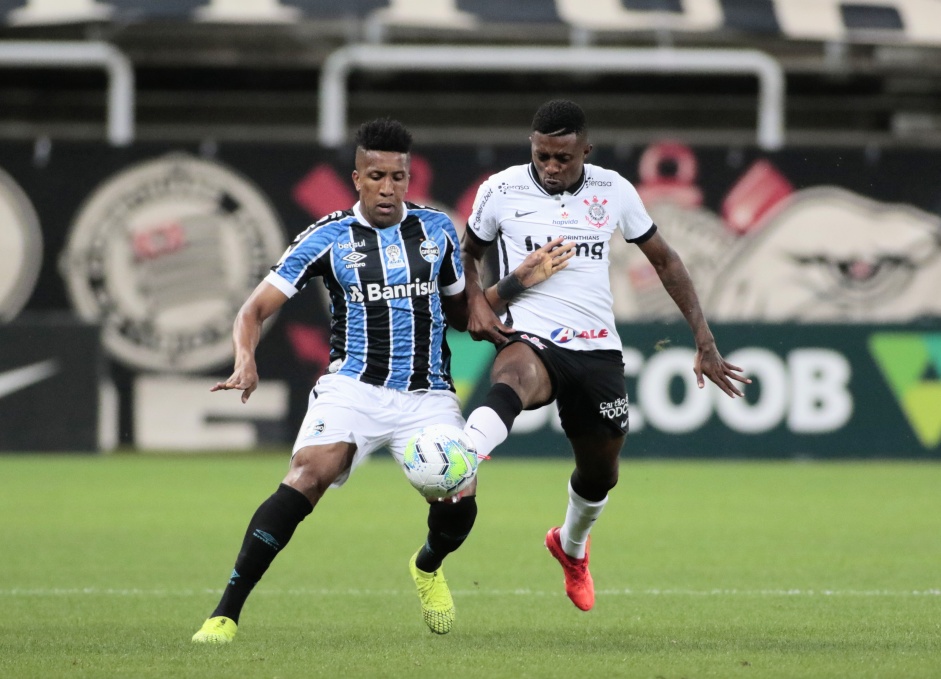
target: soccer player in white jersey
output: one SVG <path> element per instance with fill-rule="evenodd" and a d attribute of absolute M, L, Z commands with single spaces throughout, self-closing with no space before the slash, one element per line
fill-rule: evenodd
<path fill-rule="evenodd" d="M 274 494 L 262 503 L 251 519 L 231 575 L 215 610 L 191 639 L 197 643 L 229 643 L 234 637 L 243 605 L 256 584 L 330 486 L 340 486 L 362 460 L 385 445 L 401 463 L 406 441 L 421 427 L 435 423 L 464 424 L 454 390 L 446 334 L 448 324 L 463 332 L 469 316 L 456 229 L 445 213 L 403 201 L 408 187 L 411 135 L 401 123 L 384 118 L 362 125 L 357 135 L 353 181 L 360 199 L 351 209 L 330 214 L 300 234 L 238 312 L 233 331 L 236 357 L 233 374 L 210 390 L 241 390 L 243 403 L 254 393 L 259 380 L 254 355 L 264 321 L 316 276 L 322 278 L 331 296 L 331 366 L 312 390 L 309 409 L 297 436 L 288 472 Z M 429 503 L 427 541 L 410 560 L 409 569 L 417 587 L 424 621 L 433 633 L 449 633 L 454 619 L 454 605 L 441 568 L 444 558 L 463 544 L 476 518 L 476 481 L 465 492 L 449 501 Z M 515 273 L 528 284 L 537 284 L 565 267 L 574 252 L 558 239 L 527 258 Z M 497 298 L 493 288 L 484 293 L 496 303 Z"/>
<path fill-rule="evenodd" d="M 618 479 L 619 455 L 629 426 L 621 342 L 616 329 L 608 274 L 609 240 L 617 235 L 640 247 L 691 327 L 698 348 L 693 368 L 701 389 L 706 376 L 732 398 L 743 394 L 731 381 L 751 382 L 720 355 L 683 262 L 657 230 L 632 184 L 615 172 L 585 162 L 591 150 L 584 111 L 572 101 L 556 100 L 543 104 L 534 115 L 531 136 L 531 162 L 495 174 L 480 186 L 462 243 L 470 317 L 467 329 L 475 339 L 493 341 L 499 348 L 491 372 L 492 387 L 483 404 L 469 415 L 464 429 L 485 456 L 506 438 L 518 413 L 556 401 L 562 426 L 574 452 L 575 467 L 568 484 L 568 505 L 562 525 L 549 530 L 544 544 L 563 567 L 566 593 L 578 608 L 589 611 L 594 603 L 594 589 L 589 569 L 589 533 Z M 529 253 L 561 236 L 576 252 L 565 271 L 532 289 L 512 271 Z M 501 278 L 496 286 L 501 305 L 489 304 L 480 286 L 478 263 L 492 243 L 497 242 Z"/>

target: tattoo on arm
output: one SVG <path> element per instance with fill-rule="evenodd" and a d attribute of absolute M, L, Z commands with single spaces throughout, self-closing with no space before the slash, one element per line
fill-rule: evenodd
<path fill-rule="evenodd" d="M 514 273 L 511 273 L 497 283 L 497 293 L 500 299 L 508 302 L 517 297 L 527 289 L 519 280 Z"/>

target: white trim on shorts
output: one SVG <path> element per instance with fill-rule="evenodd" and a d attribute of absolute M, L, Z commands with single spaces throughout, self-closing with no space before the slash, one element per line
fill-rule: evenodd
<path fill-rule="evenodd" d="M 354 443 L 357 448 L 350 469 L 340 474 L 330 487 L 340 487 L 345 483 L 354 469 L 379 448 L 386 447 L 401 466 L 406 442 L 418 429 L 431 424 L 449 424 L 463 428 L 464 420 L 456 393 L 444 390 L 402 391 L 381 386 L 370 385 L 345 375 L 327 374 L 320 378 L 310 394 L 308 409 L 293 446 L 292 456 L 303 447 L 325 445 L 340 442 Z"/>

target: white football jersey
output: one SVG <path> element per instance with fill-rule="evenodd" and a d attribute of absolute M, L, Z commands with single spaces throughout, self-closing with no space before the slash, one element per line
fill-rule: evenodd
<path fill-rule="evenodd" d="M 502 320 L 520 331 L 533 333 L 573 350 L 621 349 L 622 345 L 616 329 L 608 271 L 610 240 L 618 232 L 629 242 L 643 242 L 657 230 L 632 184 L 614 171 L 585 163 L 583 179 L 569 191 L 551 196 L 540 185 L 533 164 L 511 167 L 490 177 L 478 190 L 468 227 L 479 240 L 488 243 L 497 242 L 501 278 L 516 268 L 529 253 L 559 235 L 576 244 L 576 255 L 569 260 L 567 267 L 544 282 L 529 289 L 513 300 Z"/>

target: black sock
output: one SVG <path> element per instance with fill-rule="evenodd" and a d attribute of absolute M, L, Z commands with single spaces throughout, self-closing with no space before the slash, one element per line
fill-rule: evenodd
<path fill-rule="evenodd" d="M 579 496 L 585 500 L 591 502 L 599 502 L 603 500 L 607 497 L 610 488 L 606 486 L 599 486 L 584 480 L 576 468 L 573 472 L 570 478 L 570 483 L 573 491 Z"/>
<path fill-rule="evenodd" d="M 302 493 L 282 483 L 275 493 L 261 504 L 251 519 L 231 576 L 220 601 L 211 617 L 224 616 L 230 618 L 237 623 L 242 608 L 248 596 L 278 553 L 286 546 L 300 522 L 313 511 L 311 503 Z"/>
<path fill-rule="evenodd" d="M 437 502 L 429 506 L 428 525 L 429 531 L 425 545 L 421 549 L 416 560 L 416 566 L 427 574 L 439 569 L 446 555 L 458 549 L 468 536 L 474 524 L 477 513 L 476 496 L 466 496 L 455 503 Z"/>
<path fill-rule="evenodd" d="M 487 406 L 494 410 L 503 422 L 509 432 L 515 419 L 522 412 L 522 402 L 519 396 L 513 388 L 503 383 L 495 383 L 491 388 L 486 396 L 482 406 Z"/>

